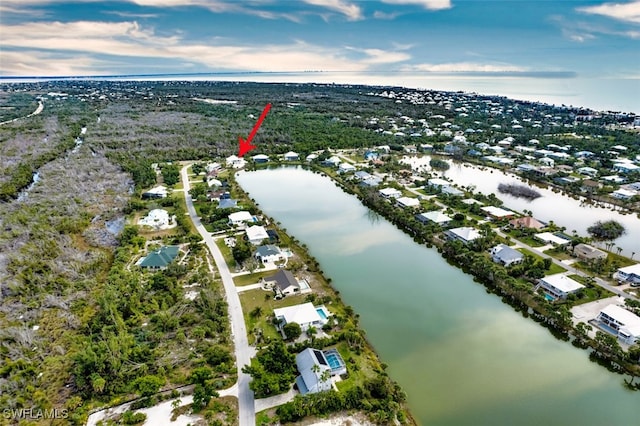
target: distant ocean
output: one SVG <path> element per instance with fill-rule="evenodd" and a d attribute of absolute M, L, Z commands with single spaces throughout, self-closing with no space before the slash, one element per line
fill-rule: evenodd
<path fill-rule="evenodd" d="M 233 81 L 355 84 L 382 86 L 400 86 L 409 88 L 472 92 L 483 95 L 502 96 L 514 99 L 541 102 L 550 104 L 589 108 L 600 111 L 615 111 L 640 114 L 640 79 L 589 78 L 578 76 L 559 76 L 534 77 L 525 74 L 521 76 L 511 75 L 506 76 L 470 74 L 405 73 L 387 72 L 374 73 L 342 72 L 312 72 L 270 73 L 252 72 L 236 73 L 151 74 L 135 75 L 68 77 L 26 77 L 22 78 L 0 77 L 0 82 L 13 82 L 40 81 L 56 79 L 136 80 L 180 80 L 203 81 Z"/>

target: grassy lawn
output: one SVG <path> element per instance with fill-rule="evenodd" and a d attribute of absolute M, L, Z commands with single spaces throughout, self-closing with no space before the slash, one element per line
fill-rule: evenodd
<path fill-rule="evenodd" d="M 359 385 L 363 385 L 367 379 L 378 375 L 373 366 L 378 366 L 379 362 L 373 353 L 366 349 L 361 351 L 359 355 L 350 350 L 346 342 L 340 342 L 336 347 L 347 366 L 348 377 L 336 383 L 337 389 L 342 392 Z M 334 347 L 329 347 L 324 349 L 326 350 Z M 350 362 L 351 359 L 356 362 Z"/>
<path fill-rule="evenodd" d="M 566 269 L 554 263 L 553 262 L 551 266 L 549 269 L 546 273 L 548 275 L 556 274 L 559 273 L 566 272 Z M 518 248 L 517 250 L 524 254 L 529 255 L 533 257 L 537 260 L 542 259 L 542 257 L 524 248 Z"/>
<path fill-rule="evenodd" d="M 236 286 L 244 286 L 253 284 L 257 283 L 264 277 L 274 275 L 277 271 L 272 270 L 268 271 L 261 271 L 255 272 L 251 274 L 241 275 L 233 278 L 234 282 Z"/>
<path fill-rule="evenodd" d="M 220 250 L 226 262 L 230 269 L 235 268 L 236 264 L 236 263 L 232 255 L 231 248 L 230 248 L 225 244 L 224 239 L 225 238 L 220 238 L 216 240 L 215 239 L 216 244 Z"/>
<path fill-rule="evenodd" d="M 597 285 L 589 284 L 589 278 L 578 275 L 573 274 L 568 277 L 586 286 L 582 291 L 583 296 L 579 299 L 574 302 L 574 305 L 578 305 L 595 301 L 597 300 L 614 296 L 614 294 L 607 290 Z"/>
<path fill-rule="evenodd" d="M 304 303 L 306 295 L 294 295 L 288 296 L 280 300 L 274 300 L 274 293 L 257 289 L 240 293 L 240 299 L 247 328 L 249 343 L 254 344 L 255 342 L 254 329 L 261 329 L 265 339 L 269 338 L 272 339 L 280 338 L 280 335 L 271 321 L 274 309 Z M 254 318 L 250 314 L 256 307 L 260 307 L 262 312 L 259 316 Z"/>
<path fill-rule="evenodd" d="M 559 260 L 563 260 L 572 259 L 572 257 L 570 254 L 563 250 L 564 251 L 557 251 L 554 249 L 549 249 L 543 252 L 544 253 Z"/>

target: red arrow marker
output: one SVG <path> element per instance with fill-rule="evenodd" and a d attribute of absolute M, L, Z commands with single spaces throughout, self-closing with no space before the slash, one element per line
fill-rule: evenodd
<path fill-rule="evenodd" d="M 268 103 L 265 107 L 253 128 L 246 140 L 239 136 L 239 149 L 238 156 L 241 157 L 248 152 L 258 147 L 251 144 L 251 142 L 255 136 L 258 130 L 270 109 L 272 104 Z"/>

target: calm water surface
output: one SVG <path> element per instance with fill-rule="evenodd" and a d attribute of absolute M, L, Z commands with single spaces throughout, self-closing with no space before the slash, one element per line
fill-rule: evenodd
<path fill-rule="evenodd" d="M 361 318 L 361 324 L 382 360 L 389 365 L 389 373 L 407 391 L 410 408 L 420 423 L 426 425 L 634 425 L 640 415 L 640 394 L 627 391 L 622 385 L 622 376 L 615 375 L 589 361 L 587 353 L 555 339 L 548 331 L 531 320 L 524 318 L 459 270 L 447 264 L 436 251 L 418 245 L 385 220 L 377 218 L 354 197 L 344 193 L 327 178 L 299 169 L 285 168 L 239 174 L 238 181 L 266 213 L 281 222 L 283 228 L 307 245 L 347 304 L 352 305 Z"/>

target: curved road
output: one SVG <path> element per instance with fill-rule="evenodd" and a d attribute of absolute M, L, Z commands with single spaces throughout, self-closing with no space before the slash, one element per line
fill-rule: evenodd
<path fill-rule="evenodd" d="M 188 192 L 190 187 L 187 171 L 187 166 L 183 166 L 181 173 L 187 210 L 194 225 L 203 238 L 211 253 L 218 268 L 225 290 L 230 318 L 232 335 L 234 341 L 238 374 L 238 384 L 239 426 L 255 426 L 255 407 L 254 394 L 249 388 L 250 376 L 242 372 L 242 367 L 249 364 L 253 352 L 248 342 L 245 322 L 238 294 L 226 261 L 210 234 L 201 223 L 200 219 L 196 212 L 191 198 Z"/>
<path fill-rule="evenodd" d="M 44 108 L 44 104 L 42 101 L 38 101 L 39 103 L 37 108 L 32 113 L 22 117 L 18 117 L 11 120 L 3 121 L 5 122 L 0 122 L 0 125 L 9 124 L 7 123 L 15 122 L 19 120 L 33 116 L 40 114 L 43 110 Z"/>

